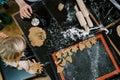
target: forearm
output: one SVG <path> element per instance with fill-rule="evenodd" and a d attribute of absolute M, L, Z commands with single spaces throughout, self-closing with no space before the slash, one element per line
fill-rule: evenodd
<path fill-rule="evenodd" d="M 22 19 L 25 18 L 30 18 L 32 13 L 32 9 L 30 5 L 28 4 L 23 0 L 16 0 L 16 2 L 19 6 L 20 10 L 20 16 Z"/>
<path fill-rule="evenodd" d="M 20 8 L 24 6 L 24 4 L 25 4 L 27 3 L 23 0 L 15 0 L 17 4 L 18 4 Z"/>
<path fill-rule="evenodd" d="M 26 61 L 19 61 L 17 68 L 19 69 L 23 69 L 27 71 L 28 73 L 33 74 L 37 73 L 41 73 L 43 66 L 42 68 L 43 64 L 38 63 L 40 62 L 34 62 L 36 61 L 32 62 L 28 60 Z"/>
<path fill-rule="evenodd" d="M 34 74 L 38 72 L 35 70 L 33 70 L 34 66 L 33 68 L 34 64 L 34 63 L 28 60 L 26 61 L 21 61 L 20 60 L 19 65 L 18 69 L 20 70 L 22 69 L 27 70 L 25 71 L 31 74 Z"/>

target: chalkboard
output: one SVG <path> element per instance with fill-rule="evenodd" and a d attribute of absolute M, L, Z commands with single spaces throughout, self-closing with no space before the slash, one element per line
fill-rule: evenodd
<path fill-rule="evenodd" d="M 92 47 L 91 48 L 87 48 L 87 47 L 83 50 L 78 49 L 76 53 L 73 52 L 72 59 L 72 63 L 71 63 L 68 61 L 66 61 L 66 63 L 64 67 L 64 70 L 63 71 L 59 73 L 62 80 L 97 80 L 95 79 L 100 80 L 104 80 L 110 77 L 115 75 L 118 71 L 119 74 L 119 68 L 112 53 L 107 44 L 103 36 L 101 35 L 103 34 L 100 34 L 95 37 L 96 39 L 96 44 L 92 45 Z M 57 55 L 56 57 L 57 52 L 56 52 L 52 55 L 54 60 L 55 62 L 57 59 Z M 80 47 L 78 45 L 79 43 L 76 44 L 72 46 Z M 68 48 L 61 50 L 63 51 L 67 49 Z M 58 64 L 56 64 L 56 67 L 58 67 Z M 81 42 L 85 42 L 87 41 L 83 41 Z M 71 46 L 67 48 L 73 47 Z M 60 52 L 59 50 L 58 52 Z"/>

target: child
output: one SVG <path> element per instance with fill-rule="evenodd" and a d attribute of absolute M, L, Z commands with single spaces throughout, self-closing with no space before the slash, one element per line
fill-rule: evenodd
<path fill-rule="evenodd" d="M 8 65 L 15 67 L 18 69 L 24 69 L 31 74 L 40 73 L 41 73 L 43 69 L 43 65 L 41 64 L 39 63 L 41 62 L 36 62 L 33 58 L 30 62 L 29 58 L 27 58 L 25 54 L 27 53 L 24 52 L 26 48 L 26 43 L 23 37 L 19 35 L 15 36 L 7 36 L 3 33 L 0 33 L 0 56 L 3 61 Z"/>

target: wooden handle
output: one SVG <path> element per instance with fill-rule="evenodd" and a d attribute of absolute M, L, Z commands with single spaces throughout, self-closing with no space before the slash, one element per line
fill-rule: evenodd
<path fill-rule="evenodd" d="M 86 21 L 81 11 L 80 12 L 75 4 L 74 8 L 76 11 L 76 16 L 81 26 L 84 28 L 86 32 L 89 32 L 89 27 L 88 29 Z"/>
<path fill-rule="evenodd" d="M 89 27 L 93 27 L 93 24 L 89 16 L 87 17 L 85 17 L 89 26 Z"/>
<path fill-rule="evenodd" d="M 78 5 L 82 12 L 85 17 L 87 17 L 89 14 L 87 9 L 83 1 L 84 0 L 76 0 Z"/>
<path fill-rule="evenodd" d="M 74 7 L 74 8 L 76 12 L 79 12 L 79 10 L 76 4 Z"/>
<path fill-rule="evenodd" d="M 89 28 L 87 26 L 83 26 L 84 30 L 87 32 L 89 32 Z"/>
<path fill-rule="evenodd" d="M 76 0 L 78 5 L 81 10 L 83 14 L 86 19 L 89 26 L 89 27 L 93 27 L 93 24 L 89 16 L 89 13 L 83 1 L 84 0 Z"/>
<path fill-rule="evenodd" d="M 86 26 L 87 24 L 81 11 L 80 11 L 76 13 L 77 18 L 81 26 Z"/>

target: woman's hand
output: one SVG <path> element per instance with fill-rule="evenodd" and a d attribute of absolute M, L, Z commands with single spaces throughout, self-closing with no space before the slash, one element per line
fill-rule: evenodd
<path fill-rule="evenodd" d="M 26 18 L 30 18 L 32 13 L 32 9 L 31 6 L 26 3 L 24 3 L 24 5 L 23 3 L 21 7 L 20 5 L 20 16 L 22 19 Z"/>

